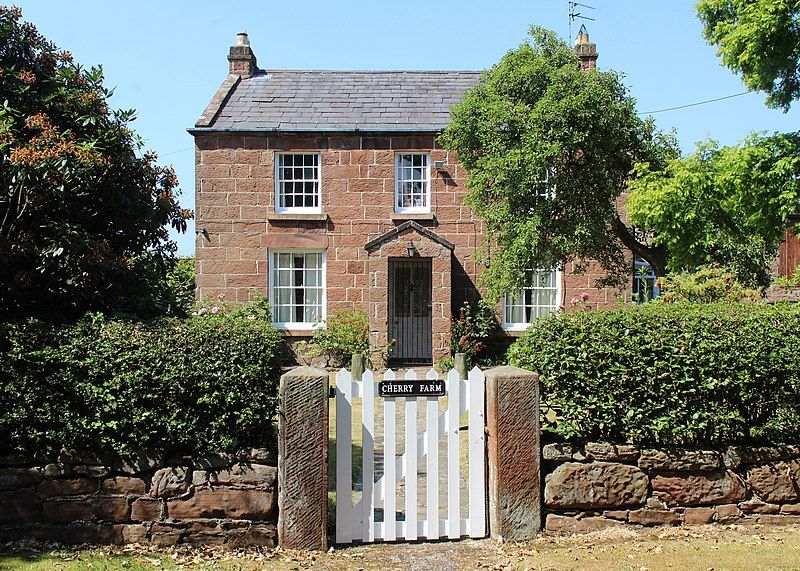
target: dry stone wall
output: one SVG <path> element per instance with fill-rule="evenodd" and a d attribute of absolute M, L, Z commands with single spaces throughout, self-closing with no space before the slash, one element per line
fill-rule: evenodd
<path fill-rule="evenodd" d="M 603 443 L 589 443 L 582 447 L 556 443 L 543 446 L 545 525 L 548 531 L 576 533 L 629 524 L 645 526 L 742 522 L 761 523 L 800 523 L 800 446 L 768 447 L 729 447 L 721 450 L 641 449 L 634 446 Z"/>
<path fill-rule="evenodd" d="M 30 538 L 67 543 L 142 543 L 165 544 L 190 543 L 238 545 L 275 545 L 277 541 L 277 462 L 273 452 L 257 449 L 238 454 L 166 459 L 144 455 L 127 459 L 64 452 L 56 457 L 32 457 L 0 458 L 0 542 Z"/>

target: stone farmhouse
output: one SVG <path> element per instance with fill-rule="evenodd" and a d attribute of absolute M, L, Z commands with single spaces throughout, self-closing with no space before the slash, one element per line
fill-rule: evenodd
<path fill-rule="evenodd" d="M 437 136 L 448 123 L 450 109 L 481 77 L 478 71 L 320 71 L 259 69 L 246 34 L 240 33 L 228 56 L 229 73 L 191 132 L 196 145 L 197 288 L 199 298 L 246 302 L 257 292 L 269 297 L 276 326 L 293 342 L 309 338 L 322 319 L 340 310 L 361 308 L 368 311 L 372 341 L 381 346 L 395 340 L 392 356 L 395 362 L 428 364 L 449 355 L 450 320 L 464 301 L 479 298 L 476 280 L 482 266 L 471 255 L 484 236 L 481 218 L 464 204 L 466 173 L 454 155 L 438 145 Z M 588 304 L 595 308 L 609 307 L 629 298 L 637 285 L 632 262 L 632 287 L 620 290 L 594 288 L 600 269 L 577 274 L 570 264 L 562 271 L 533 271 L 531 283 L 517 297 L 504 300 L 499 311 L 507 336 L 519 335 L 535 318 L 570 305 L 569 300 L 588 293 Z M 575 48 L 584 69 L 594 68 L 598 53 L 586 34 L 580 36 Z"/>

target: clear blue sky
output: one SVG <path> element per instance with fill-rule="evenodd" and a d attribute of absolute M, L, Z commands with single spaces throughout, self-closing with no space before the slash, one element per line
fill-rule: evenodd
<path fill-rule="evenodd" d="M 109 86 L 117 87 L 111 106 L 139 110 L 134 126 L 163 163 L 172 163 L 181 181 L 183 206 L 193 208 L 194 192 L 193 140 L 185 131 L 192 126 L 227 73 L 227 51 L 237 32 L 247 31 L 260 67 L 290 69 L 485 69 L 523 41 L 529 24 L 539 24 L 567 37 L 567 0 L 441 0 L 390 2 L 384 0 L 294 1 L 229 0 L 225 2 L 145 0 L 130 3 L 90 0 L 17 0 L 25 19 L 35 24 L 43 35 L 71 53 L 84 65 L 103 64 Z M 719 65 L 714 49 L 704 43 L 691 0 L 586 0 L 595 10 L 580 9 L 597 20 L 585 23 L 600 54 L 599 67 L 622 71 L 641 112 L 656 110 L 744 92 L 740 79 Z M 724 101 L 653 115 L 662 129 L 676 128 L 683 150 L 692 150 L 694 142 L 710 136 L 731 145 L 752 131 L 797 131 L 800 111 L 782 112 L 765 108 L 762 94 L 750 94 Z M 182 254 L 194 253 L 194 227 L 177 239 Z"/>

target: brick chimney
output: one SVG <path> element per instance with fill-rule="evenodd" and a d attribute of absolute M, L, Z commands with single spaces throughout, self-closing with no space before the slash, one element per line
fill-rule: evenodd
<path fill-rule="evenodd" d="M 588 33 L 584 25 L 582 25 L 575 40 L 574 51 L 579 58 L 580 62 L 580 67 L 582 71 L 587 71 L 596 69 L 596 62 L 598 58 L 598 54 L 595 43 L 590 42 Z"/>
<path fill-rule="evenodd" d="M 237 34 L 235 45 L 231 46 L 228 57 L 229 65 L 229 74 L 238 75 L 244 79 L 252 77 L 258 69 L 255 55 L 251 49 L 247 33 L 243 32 Z"/>

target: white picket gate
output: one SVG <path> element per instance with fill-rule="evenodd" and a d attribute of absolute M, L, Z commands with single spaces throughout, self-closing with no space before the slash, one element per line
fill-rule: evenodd
<path fill-rule="evenodd" d="M 336 542 L 341 543 L 451 538 L 456 539 L 463 536 L 481 538 L 486 536 L 486 508 L 487 496 L 485 442 L 485 385 L 483 372 L 476 367 L 469 372 L 467 380 L 460 380 L 457 370 L 451 370 L 446 377 L 447 410 L 440 411 L 440 397 L 401 397 L 383 398 L 382 475 L 376 480 L 376 383 L 374 374 L 367 369 L 361 381 L 352 381 L 351 373 L 342 368 L 336 378 Z M 361 400 L 362 464 L 361 496 L 354 504 L 352 430 L 354 399 Z M 468 414 L 468 474 L 466 483 L 468 502 L 466 517 L 462 517 L 461 487 L 462 481 L 459 434 L 461 417 Z M 400 421 L 398 408 L 404 405 L 404 452 L 397 457 L 397 428 Z M 446 518 L 440 516 L 440 488 L 446 488 Z M 417 407 L 422 400 L 425 429 L 419 434 Z M 444 473 L 440 475 L 440 441 L 446 437 L 442 458 Z M 418 490 L 419 471 L 424 469 L 425 490 Z M 398 487 L 404 485 L 404 502 L 398 507 Z M 439 379 L 437 372 L 431 369 L 425 377 L 429 380 Z M 386 370 L 383 380 L 395 380 L 395 372 Z M 417 380 L 415 371 L 407 370 L 405 380 Z M 375 516 L 382 513 L 382 522 Z"/>

